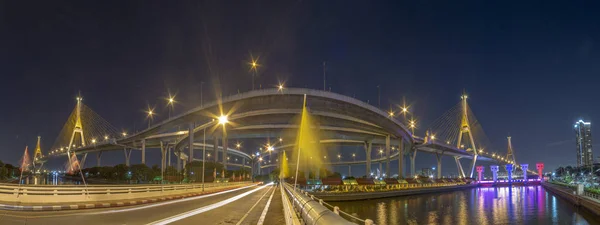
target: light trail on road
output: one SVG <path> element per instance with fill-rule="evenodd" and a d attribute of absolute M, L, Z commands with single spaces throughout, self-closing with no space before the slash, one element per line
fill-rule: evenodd
<path fill-rule="evenodd" d="M 163 225 L 178 221 L 189 217 L 209 211 L 223 206 L 238 200 L 253 193 L 263 189 L 268 185 L 263 186 L 246 192 L 220 202 L 216 203 L 206 206 L 193 210 L 170 217 L 160 220 L 149 223 L 146 225 Z M 269 187 L 272 184 L 268 184 Z"/>

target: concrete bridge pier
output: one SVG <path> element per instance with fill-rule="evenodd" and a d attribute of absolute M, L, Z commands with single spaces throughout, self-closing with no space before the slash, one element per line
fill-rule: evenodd
<path fill-rule="evenodd" d="M 80 163 L 80 168 L 83 168 L 81 169 L 85 168 L 85 164 L 87 157 L 88 153 L 84 153 L 84 154 Z M 41 165 L 40 168 L 42 167 Z"/>
<path fill-rule="evenodd" d="M 167 166 L 171 166 L 171 160 L 172 162 L 171 158 L 173 154 L 172 148 L 168 147 L 170 148 L 167 148 L 167 153 L 166 151 L 167 157 L 166 156 L 167 164 L 166 162 Z"/>
<path fill-rule="evenodd" d="M 188 127 L 188 142 L 189 154 L 188 161 L 191 163 L 193 161 L 194 155 L 194 146 L 193 148 L 194 140 L 194 133 L 195 123 L 190 123 Z"/>
<path fill-rule="evenodd" d="M 460 157 L 458 156 L 456 156 L 454 157 L 457 165 L 458 173 L 460 176 L 464 178 L 465 176 L 465 175 L 462 165 L 460 161 Z"/>
<path fill-rule="evenodd" d="M 543 172 L 544 164 L 542 163 L 538 163 L 537 162 L 536 167 L 538 171 L 538 179 L 542 180 L 543 176 Z"/>
<path fill-rule="evenodd" d="M 145 164 L 146 149 L 145 140 L 146 139 L 142 139 L 141 144 L 142 144 L 141 151 L 141 164 Z"/>
<path fill-rule="evenodd" d="M 101 165 L 101 161 L 102 151 L 99 151 L 97 154 L 97 167 L 100 167 Z"/>
<path fill-rule="evenodd" d="M 214 137 L 213 142 L 214 158 L 214 162 L 217 163 L 218 161 L 218 149 L 219 143 L 218 138 L 216 134 L 216 133 L 217 132 L 213 133 Z"/>
<path fill-rule="evenodd" d="M 404 177 L 404 140 L 402 137 L 400 140 L 400 143 L 398 147 L 399 154 L 398 155 L 398 176 L 400 177 Z"/>
<path fill-rule="evenodd" d="M 498 165 L 491 165 L 490 168 L 492 172 L 493 178 L 493 182 L 496 183 L 497 181 L 497 173 L 499 169 Z"/>
<path fill-rule="evenodd" d="M 372 142 L 370 141 L 366 141 L 364 145 L 366 153 L 366 177 L 371 177 L 371 160 Z"/>
<path fill-rule="evenodd" d="M 413 152 L 408 156 L 410 156 L 411 164 L 411 176 L 412 176 L 416 175 L 415 166 L 416 166 L 415 164 L 417 152 L 417 149 L 414 148 L 410 150 Z"/>
<path fill-rule="evenodd" d="M 523 173 L 523 180 L 526 184 L 527 180 L 527 176 L 528 164 L 521 164 L 521 168 Z"/>
<path fill-rule="evenodd" d="M 505 167 L 507 171 L 507 176 L 509 184 L 510 183 L 512 183 L 512 177 L 513 165 L 511 164 L 506 164 Z"/>
<path fill-rule="evenodd" d="M 129 167 L 130 165 L 130 161 L 131 153 L 132 149 L 124 148 L 125 160 L 125 165 Z"/>
<path fill-rule="evenodd" d="M 478 174 L 478 182 L 480 182 L 484 179 L 481 178 L 483 178 L 482 176 L 484 171 L 484 167 L 482 166 L 478 166 L 477 165 L 476 170 Z"/>
<path fill-rule="evenodd" d="M 390 135 L 387 135 L 386 138 L 385 155 L 386 153 L 386 165 L 385 174 L 386 176 L 390 176 L 390 142 Z"/>
<path fill-rule="evenodd" d="M 443 153 L 436 153 L 437 167 L 436 166 L 437 174 L 437 178 L 440 179 L 442 178 L 442 164 L 441 160 L 443 155 Z"/>
<path fill-rule="evenodd" d="M 223 169 L 222 178 L 225 178 L 225 174 L 227 170 L 227 162 L 228 164 L 227 155 L 228 143 L 228 139 L 227 134 L 225 131 L 225 125 L 223 125 L 222 145 L 222 159 Z"/>
<path fill-rule="evenodd" d="M 349 177 L 352 176 L 351 173 L 351 165 L 348 165 L 348 175 Z"/>

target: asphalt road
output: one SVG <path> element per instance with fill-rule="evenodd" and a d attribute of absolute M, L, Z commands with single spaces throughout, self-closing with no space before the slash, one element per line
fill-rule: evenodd
<path fill-rule="evenodd" d="M 251 186 L 213 194 L 165 202 L 128 207 L 103 209 L 47 212 L 36 212 L 0 211 L 0 225 L 25 224 L 36 224 L 63 225 L 72 224 L 81 225 L 114 224 L 157 224 L 229 224 L 233 225 L 244 224 L 282 224 L 283 218 L 280 189 L 270 185 Z"/>

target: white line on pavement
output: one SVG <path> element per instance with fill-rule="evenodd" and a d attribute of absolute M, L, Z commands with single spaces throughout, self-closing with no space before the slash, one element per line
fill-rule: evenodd
<path fill-rule="evenodd" d="M 238 200 L 244 197 L 262 189 L 266 187 L 267 186 L 261 186 L 261 187 L 248 191 L 244 193 L 228 199 L 224 200 L 223 201 L 206 206 L 193 210 L 160 220 L 149 223 L 147 224 L 150 225 L 163 225 L 167 224 L 183 219 L 202 213 L 208 211 L 218 208 L 230 203 Z"/>
<path fill-rule="evenodd" d="M 271 202 L 274 194 L 277 189 L 278 188 L 274 188 L 274 190 L 271 194 L 267 203 L 265 207 L 257 224 L 258 225 L 263 225 L 264 221 L 265 218 L 269 208 Z"/>
<path fill-rule="evenodd" d="M 240 225 L 244 220 L 250 213 L 260 202 L 268 193 L 271 189 L 271 188 L 266 192 L 265 192 L 257 202 L 243 215 L 245 216 L 242 216 L 236 225 Z"/>

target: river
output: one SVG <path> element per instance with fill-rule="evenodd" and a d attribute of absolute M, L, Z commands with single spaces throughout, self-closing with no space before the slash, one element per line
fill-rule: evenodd
<path fill-rule="evenodd" d="M 578 209 L 559 197 L 547 191 L 541 186 L 520 186 L 518 187 L 496 187 L 478 188 L 434 194 L 421 195 L 348 202 L 331 202 L 331 204 L 339 206 L 341 210 L 355 215 L 360 218 L 368 218 L 381 225 L 386 224 L 394 225 L 407 224 L 444 224 L 453 225 L 474 224 L 481 225 L 492 224 L 496 225 L 505 224 L 600 224 L 600 219 L 585 211 Z"/>

